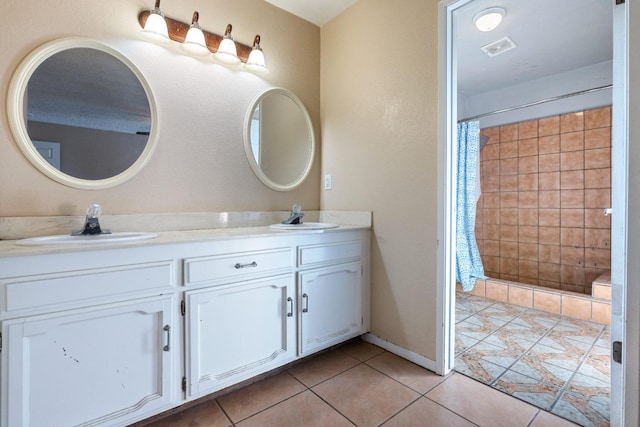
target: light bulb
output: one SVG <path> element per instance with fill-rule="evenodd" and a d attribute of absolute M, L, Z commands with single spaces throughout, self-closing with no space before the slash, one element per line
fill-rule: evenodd
<path fill-rule="evenodd" d="M 235 65 L 241 62 L 237 55 L 237 51 L 235 43 L 231 35 L 232 26 L 228 23 L 225 33 L 224 37 L 221 41 L 217 51 L 215 55 L 216 59 L 226 64 L 231 65 Z"/>
<path fill-rule="evenodd" d="M 199 14 L 196 10 L 193 15 L 191 26 L 185 37 L 185 41 L 181 44 L 181 48 L 189 54 L 202 56 L 207 54 L 210 52 L 207 47 L 204 34 L 199 25 L 198 21 L 199 17 Z"/>
<path fill-rule="evenodd" d="M 256 35 L 254 39 L 253 48 L 248 57 L 245 67 L 247 70 L 257 74 L 266 74 L 270 72 L 266 66 L 264 54 L 260 46 L 260 36 Z"/>

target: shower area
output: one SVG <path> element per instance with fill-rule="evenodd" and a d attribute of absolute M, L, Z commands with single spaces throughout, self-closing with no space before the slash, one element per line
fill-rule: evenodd
<path fill-rule="evenodd" d="M 479 169 L 481 194 L 476 205 L 475 237 L 487 279 L 476 280 L 473 290 L 464 293 L 458 284 L 456 307 L 456 371 L 583 426 L 609 426 L 610 386 L 610 336 L 608 327 L 611 314 L 610 262 L 611 220 L 606 210 L 611 204 L 611 106 L 598 107 L 481 129 Z"/>

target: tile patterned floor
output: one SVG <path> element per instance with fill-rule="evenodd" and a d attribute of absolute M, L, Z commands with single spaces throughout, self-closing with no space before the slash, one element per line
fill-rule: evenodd
<path fill-rule="evenodd" d="M 456 353 L 455 370 L 492 387 L 583 426 L 609 426 L 610 388 L 610 372 L 609 329 L 602 325 L 498 302 L 458 292 L 456 304 Z"/>
<path fill-rule="evenodd" d="M 465 376 L 455 373 L 442 377 L 366 342 L 358 341 L 318 355 L 286 371 L 233 392 L 147 424 L 147 427 L 220 427 L 238 426 L 283 427 L 294 426 L 309 427 L 370 426 L 403 427 L 411 426 L 440 427 L 502 426 L 507 427 L 570 427 L 574 424 Z"/>

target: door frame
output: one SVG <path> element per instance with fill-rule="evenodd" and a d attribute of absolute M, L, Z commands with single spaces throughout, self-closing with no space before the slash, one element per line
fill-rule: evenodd
<path fill-rule="evenodd" d="M 637 378 L 627 376 L 637 371 L 639 355 L 637 351 L 628 351 L 630 343 L 636 343 L 638 338 L 632 339 L 630 333 L 637 333 L 639 323 L 635 317 L 629 326 L 627 304 L 638 299 L 634 297 L 627 299 L 628 214 L 629 176 L 629 133 L 628 129 L 629 105 L 628 93 L 629 81 L 629 19 L 628 2 L 614 6 L 614 73 L 612 136 L 616 142 L 616 150 L 611 150 L 617 173 L 612 172 L 612 205 L 614 212 L 612 223 L 612 234 L 623 237 L 612 241 L 612 319 L 618 323 L 612 326 L 612 340 L 623 341 L 623 364 L 612 363 L 612 374 L 611 425 L 621 425 L 634 420 L 638 421 L 637 403 L 640 396 Z M 455 127 L 457 123 L 457 108 L 456 53 L 453 34 L 454 26 L 453 15 L 455 11 L 474 0 L 440 0 L 438 7 L 439 118 L 438 123 L 438 159 L 441 166 L 438 173 L 438 234 L 437 309 L 436 372 L 444 376 L 453 370 L 455 355 L 455 226 L 456 206 L 455 199 L 457 153 L 455 147 Z"/>

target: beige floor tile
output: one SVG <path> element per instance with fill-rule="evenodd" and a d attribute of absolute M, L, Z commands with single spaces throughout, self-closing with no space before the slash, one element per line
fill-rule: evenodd
<path fill-rule="evenodd" d="M 425 396 L 476 424 L 499 427 L 511 427 L 528 426 L 538 411 L 538 409 L 517 399 L 500 392 L 459 374 L 450 376 Z"/>
<path fill-rule="evenodd" d="M 347 354 L 361 361 L 365 361 L 385 351 L 381 348 L 369 343 L 362 341 L 355 341 L 355 342 L 348 344 L 339 348 Z"/>
<path fill-rule="evenodd" d="M 285 372 L 264 380 L 250 385 L 244 388 L 218 398 L 218 402 L 233 422 L 238 422 L 290 397 L 305 390 L 304 386 L 289 374 Z"/>
<path fill-rule="evenodd" d="M 368 365 L 416 391 L 422 395 L 444 380 L 444 377 L 438 375 L 407 360 L 388 352 L 385 352 L 367 361 Z"/>
<path fill-rule="evenodd" d="M 473 427 L 475 425 L 427 398 L 422 397 L 384 424 L 383 427 L 421 427 L 425 426 L 432 427 Z"/>
<path fill-rule="evenodd" d="M 360 363 L 358 360 L 339 350 L 335 350 L 315 357 L 308 361 L 296 366 L 289 370 L 289 373 L 295 377 L 305 385 L 311 387 L 334 376 L 351 368 Z"/>
<path fill-rule="evenodd" d="M 305 391 L 247 419 L 237 424 L 238 427 L 263 427 L 270 426 L 285 427 L 294 426 L 315 427 L 313 426 L 321 427 L 332 426 L 330 427 L 352 426 L 354 425 L 341 415 L 316 395 L 309 391 Z"/>
<path fill-rule="evenodd" d="M 228 427 L 232 425 L 230 421 L 224 414 L 215 400 L 211 400 L 157 421 L 145 425 L 145 427 Z"/>
<path fill-rule="evenodd" d="M 572 427 L 578 425 L 569 421 L 544 411 L 540 411 L 534 420 L 530 425 L 530 427 Z"/>
<path fill-rule="evenodd" d="M 358 426 L 375 426 L 379 425 L 418 398 L 419 394 L 366 365 L 359 365 L 343 373 L 312 388 L 314 392 Z"/>

